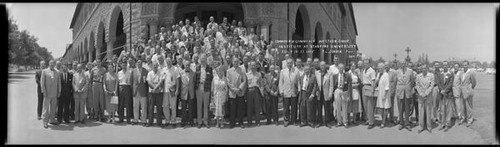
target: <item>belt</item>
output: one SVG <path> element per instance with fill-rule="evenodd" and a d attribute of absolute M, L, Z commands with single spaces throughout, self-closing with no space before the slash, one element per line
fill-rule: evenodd
<path fill-rule="evenodd" d="M 100 81 L 92 81 L 95 83 L 103 83 Z"/>
<path fill-rule="evenodd" d="M 365 86 L 371 86 L 371 84 L 362 84 Z"/>

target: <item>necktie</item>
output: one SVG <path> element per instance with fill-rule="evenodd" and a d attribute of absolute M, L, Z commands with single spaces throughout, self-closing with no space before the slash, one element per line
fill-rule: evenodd
<path fill-rule="evenodd" d="M 343 74 L 339 74 L 339 86 L 338 84 L 339 88 L 343 88 Z"/>

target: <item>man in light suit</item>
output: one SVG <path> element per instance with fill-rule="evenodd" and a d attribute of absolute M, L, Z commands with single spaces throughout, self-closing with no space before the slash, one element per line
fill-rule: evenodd
<path fill-rule="evenodd" d="M 314 120 L 316 109 L 314 106 L 315 100 L 315 96 L 317 89 L 318 85 L 316 83 L 316 78 L 313 73 L 314 73 L 314 69 L 308 64 L 306 64 L 303 69 L 304 71 L 304 75 L 300 77 L 299 81 L 298 82 L 300 93 L 300 121 L 301 119 L 300 127 L 302 127 L 306 125 L 308 125 L 314 128 L 317 124 Z"/>
<path fill-rule="evenodd" d="M 143 68 L 141 59 L 139 59 L 136 63 L 136 68 L 132 70 L 131 76 L 132 84 L 133 104 L 134 118 L 132 124 L 134 125 L 138 123 L 139 116 L 140 116 L 141 122 L 144 127 L 147 123 L 146 121 L 147 117 L 147 104 L 148 86 L 146 82 L 148 72 L 147 70 Z M 139 113 L 142 108 L 142 112 L 140 115 Z"/>
<path fill-rule="evenodd" d="M 41 89 L 44 97 L 43 106 L 43 111 L 42 115 L 43 119 L 43 126 L 44 128 L 48 128 L 48 124 L 49 122 L 54 125 L 58 125 L 58 123 L 56 123 L 55 117 L 55 113 L 56 109 L 57 99 L 60 95 L 61 88 L 60 79 L 59 73 L 56 71 L 55 66 L 54 60 L 50 60 L 49 63 L 49 68 L 46 69 L 42 71 L 41 80 Z"/>
<path fill-rule="evenodd" d="M 195 91 L 194 87 L 195 83 L 194 84 L 195 72 L 190 68 L 188 68 L 191 63 L 189 60 L 184 60 L 183 62 L 185 68 L 180 72 L 181 80 L 181 84 L 180 82 L 181 88 L 181 93 L 180 91 L 181 97 L 182 109 L 182 120 L 181 127 L 185 127 L 186 128 L 188 124 L 192 126 L 194 126 L 192 113 L 196 112 L 192 110 L 196 107 L 194 99 Z"/>
<path fill-rule="evenodd" d="M 334 115 L 332 113 L 333 111 L 332 106 L 333 102 L 332 102 L 334 87 L 333 85 L 332 74 L 328 72 L 328 66 L 325 61 L 321 61 L 319 64 L 321 69 L 317 71 L 316 74 L 318 85 L 317 97 L 320 102 L 318 102 L 317 109 L 317 114 L 318 120 L 317 118 L 318 123 L 322 123 L 324 125 L 329 128 L 331 128 L 331 124 L 330 123 L 333 119 L 334 118 L 330 118 Z M 324 117 L 323 114 L 323 106 L 325 111 L 324 113 Z M 317 125 L 318 128 L 321 125 Z"/>
<path fill-rule="evenodd" d="M 338 66 L 339 70 L 338 74 L 333 76 L 333 85 L 335 90 L 334 93 L 334 101 L 338 101 L 336 102 L 337 112 L 337 123 L 336 127 L 342 126 L 342 122 L 345 128 L 348 128 L 348 104 L 352 94 L 352 80 L 350 74 L 344 72 L 344 65 L 345 64 L 341 63 Z"/>
<path fill-rule="evenodd" d="M 398 121 L 400 125 L 398 130 L 403 130 L 401 129 L 405 128 L 410 131 L 411 131 L 411 127 L 409 126 L 410 108 L 409 106 L 412 100 L 411 100 L 413 93 L 413 76 L 415 76 L 412 69 L 408 67 L 408 63 L 403 63 L 401 67 L 401 68 L 396 71 L 396 78 L 397 80 L 396 85 L 396 89 L 395 98 L 397 99 L 398 103 Z"/>
<path fill-rule="evenodd" d="M 462 76 L 460 87 L 462 94 L 462 99 L 460 100 L 464 101 L 465 105 L 465 113 L 464 120 L 463 120 L 458 124 L 463 123 L 461 124 L 465 123 L 468 128 L 472 123 L 474 119 L 472 116 L 473 103 L 474 89 L 476 87 L 476 83 L 475 72 L 468 68 L 469 67 L 469 63 L 468 61 L 464 61 L 463 65 L 464 71 L 465 72 Z"/>
<path fill-rule="evenodd" d="M 280 71 L 279 86 L 278 86 L 280 94 L 283 98 L 284 118 L 284 126 L 286 127 L 290 124 L 295 124 L 297 120 L 297 104 L 298 84 L 299 74 L 297 69 L 293 67 L 292 68 L 293 63 L 293 59 L 289 58 L 286 63 L 286 68 L 285 68 Z"/>

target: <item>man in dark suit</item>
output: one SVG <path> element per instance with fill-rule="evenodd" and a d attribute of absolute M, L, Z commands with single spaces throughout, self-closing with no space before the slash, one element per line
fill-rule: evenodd
<path fill-rule="evenodd" d="M 42 71 L 45 67 L 46 69 L 46 65 L 45 61 L 41 61 L 40 64 L 40 70 L 36 71 L 36 75 L 35 75 L 37 87 L 38 98 L 37 113 L 37 119 L 40 120 L 41 120 L 41 117 L 43 105 L 43 94 L 42 92 L 40 83 Z"/>
<path fill-rule="evenodd" d="M 301 120 L 300 127 L 302 127 L 306 125 L 308 125 L 312 127 L 317 127 L 314 120 L 315 120 L 315 114 L 316 110 L 314 105 L 315 103 L 315 96 L 318 85 L 317 86 L 316 78 L 313 73 L 314 69 L 309 65 L 304 66 L 304 75 L 299 78 L 298 84 L 299 82 L 300 98 L 300 111 L 299 109 Z"/>
<path fill-rule="evenodd" d="M 139 115 L 140 117 L 141 122 L 145 127 L 147 124 L 146 120 L 147 116 L 147 104 L 148 86 L 146 82 L 148 72 L 147 70 L 143 68 L 141 59 L 139 59 L 136 63 L 136 68 L 132 69 L 131 78 L 132 82 L 133 104 L 133 114 L 134 118 L 132 124 L 134 125 L 138 123 Z M 138 114 L 141 110 L 142 108 L 142 113 Z"/>
<path fill-rule="evenodd" d="M 352 96 L 352 80 L 350 74 L 344 72 L 344 65 L 345 64 L 341 63 L 339 65 L 338 64 L 339 74 L 333 76 L 334 84 L 334 90 L 335 88 L 334 95 L 334 101 L 337 101 L 336 105 L 337 109 L 337 116 L 336 114 L 337 120 L 337 127 L 341 126 L 343 122 L 344 127 L 347 128 L 348 126 L 348 103 Z"/>
<path fill-rule="evenodd" d="M 70 108 L 70 99 L 73 98 L 73 91 L 72 82 L 73 76 L 72 74 L 68 72 L 67 66 L 66 64 L 62 64 L 61 69 L 62 69 L 59 75 L 61 80 L 61 86 L 60 97 L 58 100 L 58 115 L 57 119 L 59 123 L 62 123 L 63 118 L 65 123 L 69 123 L 71 113 L 75 113 L 70 111 L 69 106 Z"/>

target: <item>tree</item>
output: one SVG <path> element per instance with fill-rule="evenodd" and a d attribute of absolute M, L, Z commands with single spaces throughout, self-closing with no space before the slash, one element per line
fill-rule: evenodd
<path fill-rule="evenodd" d="M 9 41 L 8 39 L 9 47 L 9 52 L 8 50 L 9 58 L 9 64 L 21 65 L 30 66 L 37 65 L 42 60 L 48 61 L 53 58 L 50 51 L 49 53 L 45 47 L 38 46 L 40 45 L 37 42 L 38 38 L 34 36 L 29 34 L 29 32 L 25 30 L 19 31 L 17 25 L 13 19 L 9 17 Z"/>
<path fill-rule="evenodd" d="M 496 62 L 495 61 L 491 61 L 489 65 L 490 68 L 495 68 L 496 64 Z"/>

